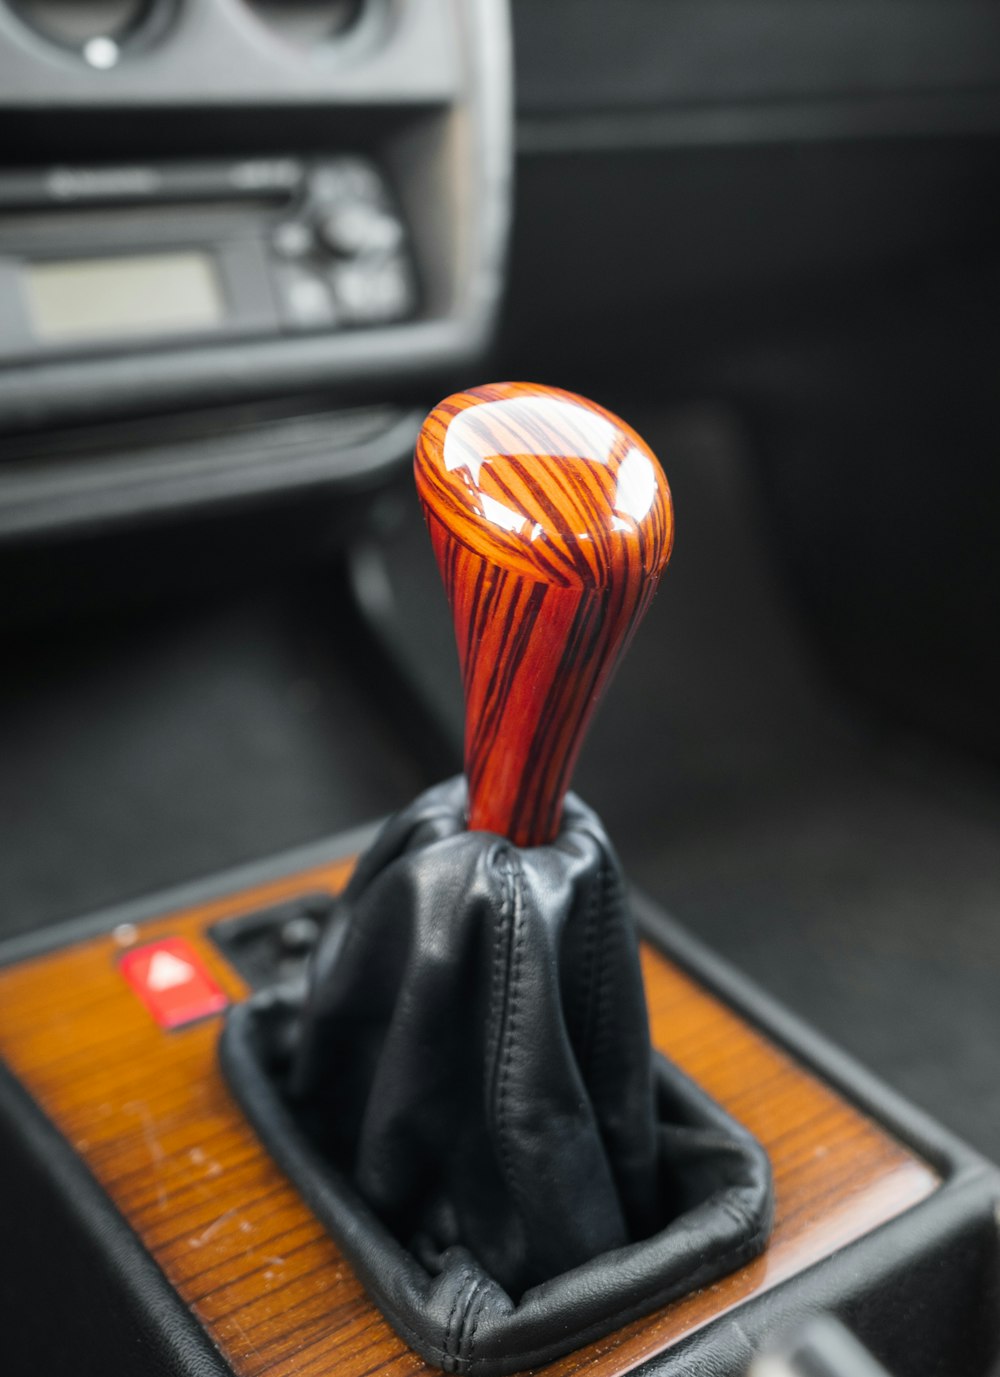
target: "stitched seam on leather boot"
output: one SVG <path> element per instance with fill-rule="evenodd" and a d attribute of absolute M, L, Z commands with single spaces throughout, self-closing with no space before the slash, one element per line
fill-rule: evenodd
<path fill-rule="evenodd" d="M 585 1082 L 589 1081 L 589 1071 L 592 1060 L 595 1035 L 594 1028 L 598 999 L 596 974 L 599 970 L 598 955 L 602 886 L 600 882 L 590 887 L 585 918 L 586 928 L 584 945 L 580 1003 L 583 1009 L 583 1016 L 581 1021 L 578 1063 Z"/>
<path fill-rule="evenodd" d="M 457 1349 L 459 1345 L 452 1345 L 456 1319 L 461 1309 L 463 1328 L 468 1308 L 461 1304 L 466 1294 L 469 1282 L 474 1276 L 473 1269 L 466 1267 L 461 1271 L 452 1304 L 450 1308 L 448 1322 L 444 1333 L 443 1355 L 445 1370 L 452 1372 L 459 1370 L 461 1363 Z M 477 1280 L 469 1293 L 469 1299 L 474 1296 L 479 1284 Z"/>
<path fill-rule="evenodd" d="M 614 972 L 608 959 L 608 941 L 613 925 L 620 920 L 620 893 L 615 896 L 617 900 L 613 910 L 611 906 L 613 871 L 602 852 L 598 886 L 600 901 L 598 906 L 599 924 L 597 959 L 597 989 L 596 1012 L 589 1070 L 592 1082 L 599 1081 L 608 1061 L 608 1034 L 609 988 Z"/>
<path fill-rule="evenodd" d="M 496 1102 L 500 1075 L 503 1038 L 503 1010 L 509 967 L 509 950 L 512 936 L 511 921 L 514 910 L 513 884 L 509 857 L 497 848 L 497 870 L 502 882 L 503 891 L 499 914 L 495 922 L 488 1017 L 486 1053 L 484 1063 L 486 1074 L 485 1099 L 488 1115 L 493 1112 Z"/>
<path fill-rule="evenodd" d="M 460 1371 L 466 1371 L 474 1353 L 476 1332 L 489 1290 L 489 1280 L 481 1276 L 470 1294 L 465 1309 L 457 1346 L 458 1354 L 458 1366 Z"/>
<path fill-rule="evenodd" d="M 513 1018 L 517 1001 L 515 984 L 520 968 L 520 949 L 524 936 L 522 878 L 516 858 L 505 848 L 497 848 L 497 871 L 503 882 L 503 895 L 496 925 L 489 1019 L 489 1033 L 492 1043 L 488 1060 L 488 1113 L 491 1125 L 490 1135 L 501 1176 L 507 1188 L 511 1213 L 518 1216 L 522 1225 L 528 1224 L 523 1199 L 511 1164 L 506 1117 L 507 1086 L 513 1051 Z"/>
<path fill-rule="evenodd" d="M 520 870 L 516 860 L 511 856 L 509 874 L 513 902 L 512 911 L 512 940 L 509 950 L 509 975 L 506 984 L 499 1051 L 501 1061 L 497 1096 L 496 1125 L 501 1170 L 513 1201 L 526 1224 L 523 1200 L 511 1159 L 509 1141 L 509 1126 L 507 1118 L 507 1097 L 510 1070 L 517 1038 L 519 987 L 524 941 L 523 902 Z"/>

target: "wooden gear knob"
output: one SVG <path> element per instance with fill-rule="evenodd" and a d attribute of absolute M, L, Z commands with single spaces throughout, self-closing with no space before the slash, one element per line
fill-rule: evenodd
<path fill-rule="evenodd" d="M 465 753 L 470 829 L 497 832 L 521 846 L 546 844 L 558 834 L 564 798 L 591 715 L 652 597 L 673 545 L 673 513 L 669 488 L 655 457 L 637 433 L 606 409 L 571 393 L 539 385 L 507 383 L 479 387 L 447 397 L 426 419 L 417 442 L 415 464 L 417 486 L 454 619 L 466 702 Z"/>

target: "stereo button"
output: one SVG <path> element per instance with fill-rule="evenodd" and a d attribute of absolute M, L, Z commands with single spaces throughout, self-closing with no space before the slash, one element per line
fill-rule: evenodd
<path fill-rule="evenodd" d="M 378 204 L 383 198 L 384 194 L 382 179 L 374 167 L 364 159 L 346 158 L 332 161 L 317 167 L 310 174 L 308 183 L 310 199 L 315 206 L 330 205 L 340 202 L 365 201 Z"/>
<path fill-rule="evenodd" d="M 307 256 L 314 247 L 314 236 L 310 226 L 299 221 L 286 221 L 275 228 L 272 237 L 272 246 L 275 253 L 283 258 L 295 260 Z"/>
<path fill-rule="evenodd" d="M 411 278 L 405 261 L 398 257 L 382 260 L 357 260 L 343 264 L 334 269 L 332 275 L 338 304 L 347 319 L 356 323 L 378 323 L 394 321 L 410 313 L 413 305 L 413 292 Z"/>
<path fill-rule="evenodd" d="M 286 327 L 299 330 L 331 328 L 338 323 L 338 311 L 328 284 L 322 276 L 306 268 L 290 264 L 278 264 L 275 271 L 275 278 L 279 296 L 283 321 Z"/>
<path fill-rule="evenodd" d="M 333 252 L 347 256 L 394 253 L 402 244 L 404 233 L 402 224 L 396 217 L 364 203 L 358 202 L 330 210 L 321 220 L 318 227 L 323 243 Z"/>

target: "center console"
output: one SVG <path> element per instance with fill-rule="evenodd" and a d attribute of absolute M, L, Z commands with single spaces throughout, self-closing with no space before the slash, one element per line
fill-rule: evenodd
<path fill-rule="evenodd" d="M 216 1060 L 221 1008 L 294 971 L 371 833 L 356 834 L 21 940 L 0 952 L 0 1134 L 6 1167 L 0 1187 L 7 1243 L 2 1256 L 5 1371 L 14 1375 L 63 1370 L 199 1377 L 431 1371 L 377 1312 L 311 1208 L 275 1164 L 228 1092 Z M 776 1193 L 775 1225 L 767 1252 L 727 1276 L 560 1359 L 549 1371 L 615 1377 L 638 1367 L 673 1377 L 703 1372 L 743 1373 L 755 1352 L 817 1308 L 838 1313 L 895 1374 L 986 1374 L 995 1349 L 996 1171 L 783 1011 L 649 904 L 636 905 L 654 1043 L 755 1135 L 771 1157 Z M 217 994 L 176 1022 L 147 1001 L 153 955 L 163 951 L 200 970 Z M 128 953 L 143 956 L 144 987 L 126 979 Z M 32 1322 L 40 1294 L 47 1296 L 48 1324 Z"/>

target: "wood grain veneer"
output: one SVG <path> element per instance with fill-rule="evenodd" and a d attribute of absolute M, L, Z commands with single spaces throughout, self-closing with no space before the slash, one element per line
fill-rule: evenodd
<path fill-rule="evenodd" d="M 254 1137 L 221 1079 L 215 1060 L 218 1017 L 167 1034 L 157 1027 L 116 969 L 117 958 L 129 945 L 169 933 L 187 936 L 232 998 L 245 993 L 241 982 L 204 935 L 205 926 L 225 916 L 266 907 L 288 897 L 342 885 L 350 866 L 344 862 L 314 870 L 41 957 L 0 971 L 0 1053 L 46 1114 L 71 1142 L 240 1377 L 360 1377 L 381 1371 L 402 1377 L 431 1371 L 398 1339 L 368 1301 L 332 1242 Z M 929 1195 L 939 1182 L 930 1168 L 648 945 L 642 951 L 654 1041 L 758 1136 L 772 1156 L 778 1209 L 773 1239 L 765 1255 L 726 1278 L 549 1366 L 548 1374 L 566 1377 L 585 1369 L 595 1377 L 616 1377 L 714 1317 L 800 1271 Z"/>
<path fill-rule="evenodd" d="M 523 846 L 548 843 L 558 834 L 563 800 L 587 727 L 601 695 L 648 606 L 672 551 L 674 523 L 670 491 L 654 454 L 630 426 L 595 403 L 563 390 L 524 383 L 497 383 L 457 393 L 441 402 L 422 425 L 415 456 L 416 484 L 453 615 L 465 696 L 465 774 L 469 782 L 469 828 L 496 832 Z"/>

